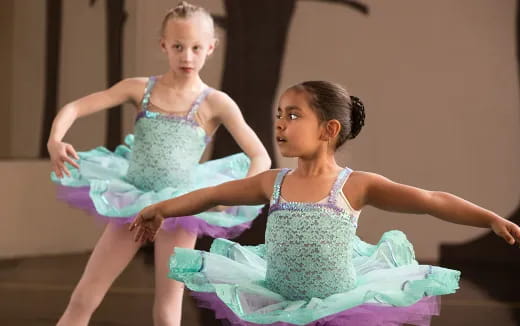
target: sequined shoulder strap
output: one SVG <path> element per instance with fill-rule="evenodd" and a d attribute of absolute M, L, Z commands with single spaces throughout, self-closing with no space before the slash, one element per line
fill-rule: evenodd
<path fill-rule="evenodd" d="M 286 168 L 282 168 L 278 173 L 275 180 L 273 188 L 273 192 L 271 201 L 271 205 L 276 204 L 279 202 L 280 198 L 281 185 L 285 176 L 292 169 Z"/>
<path fill-rule="evenodd" d="M 194 119 L 196 112 L 197 112 L 200 105 L 211 92 L 214 89 L 210 87 L 206 87 L 196 99 L 192 105 L 187 115 L 187 119 L 192 120 Z"/>
<path fill-rule="evenodd" d="M 156 76 L 153 76 L 149 77 L 147 84 L 144 91 L 144 95 L 142 100 L 141 103 L 141 108 L 143 111 L 147 109 L 149 104 L 151 93 L 152 90 L 156 82 L 157 78 Z"/>
<path fill-rule="evenodd" d="M 346 167 L 338 174 L 338 176 L 336 179 L 330 192 L 329 198 L 328 200 L 329 204 L 336 205 L 337 198 L 340 191 L 342 191 L 342 187 L 345 183 L 347 179 L 350 175 L 352 171 L 350 168 Z"/>

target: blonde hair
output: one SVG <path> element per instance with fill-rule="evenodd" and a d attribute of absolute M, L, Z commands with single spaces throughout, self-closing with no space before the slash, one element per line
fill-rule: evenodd
<path fill-rule="evenodd" d="M 213 19 L 211 15 L 207 10 L 202 7 L 191 4 L 185 1 L 182 1 L 175 7 L 168 10 L 163 19 L 161 26 L 161 36 L 163 36 L 167 24 L 170 19 L 184 19 L 192 17 L 198 14 L 202 15 L 202 17 L 206 18 L 210 24 L 211 29 L 214 35 L 214 24 Z"/>

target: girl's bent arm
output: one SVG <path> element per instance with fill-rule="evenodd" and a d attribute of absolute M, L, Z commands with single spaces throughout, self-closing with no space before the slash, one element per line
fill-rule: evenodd
<path fill-rule="evenodd" d="M 239 108 L 235 102 L 228 96 L 225 93 L 219 92 L 216 100 L 217 104 L 217 114 L 220 121 L 229 132 L 240 147 L 250 159 L 251 161 L 250 167 L 247 175 L 251 176 L 270 168 L 271 164 L 271 161 L 265 148 L 255 133 L 245 121 Z"/>
<path fill-rule="evenodd" d="M 65 174 L 71 176 L 65 162 L 79 169 L 79 165 L 72 159 L 79 159 L 78 155 L 72 145 L 62 142 L 65 135 L 77 118 L 105 109 L 116 106 L 129 100 L 132 100 L 137 103 L 144 87 L 145 80 L 141 78 L 132 78 L 123 80 L 107 90 L 102 91 L 83 97 L 64 106 L 57 115 L 53 122 L 47 146 L 50 156 L 52 168 L 59 179 Z"/>
<path fill-rule="evenodd" d="M 136 104 L 139 100 L 139 94 L 143 92 L 144 81 L 140 78 L 131 78 L 124 80 L 105 90 L 93 93 L 65 105 L 59 112 L 53 122 L 49 142 L 56 141 L 61 141 L 70 127 L 77 118 L 92 114 L 99 111 L 117 106 L 132 99 Z"/>

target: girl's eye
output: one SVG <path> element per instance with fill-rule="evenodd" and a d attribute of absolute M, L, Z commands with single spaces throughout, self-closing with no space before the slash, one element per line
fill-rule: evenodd
<path fill-rule="evenodd" d="M 298 118 L 299 118 L 299 116 L 295 114 L 291 113 L 287 114 L 287 116 L 288 120 L 294 120 Z M 275 115 L 276 119 L 281 119 L 283 118 L 282 114 L 279 113 Z"/>
<path fill-rule="evenodd" d="M 182 45 L 178 44 L 176 44 L 172 47 L 174 47 L 174 49 L 178 50 L 182 50 Z"/>
<path fill-rule="evenodd" d="M 202 48 L 199 46 L 194 46 L 193 49 L 194 51 L 198 51 Z"/>

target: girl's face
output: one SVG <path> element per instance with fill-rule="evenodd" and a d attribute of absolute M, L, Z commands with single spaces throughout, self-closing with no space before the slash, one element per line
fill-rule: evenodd
<path fill-rule="evenodd" d="M 207 18 L 200 15 L 195 15 L 188 18 L 175 18 L 168 21 L 164 29 L 161 41 L 161 48 L 168 58 L 170 68 L 177 74 L 183 76 L 187 76 L 199 73 L 203 66 L 207 57 L 213 52 L 215 45 L 215 40 L 212 28 Z"/>
<path fill-rule="evenodd" d="M 320 146 L 327 145 L 327 138 L 324 137 L 325 131 L 324 124 L 320 122 L 314 110 L 309 106 L 308 95 L 302 91 L 288 90 L 281 96 L 275 123 L 276 139 L 281 155 L 287 157 L 302 157 L 311 156 L 319 150 Z"/>

